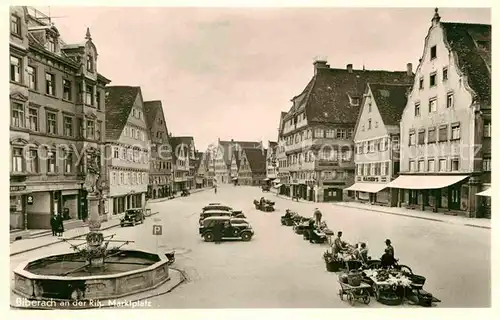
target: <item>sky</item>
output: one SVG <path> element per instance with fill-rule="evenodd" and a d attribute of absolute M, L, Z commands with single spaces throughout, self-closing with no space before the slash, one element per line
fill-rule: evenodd
<path fill-rule="evenodd" d="M 203 8 L 134 7 L 51 7 L 49 12 L 65 43 L 82 43 L 88 26 L 98 52 L 97 71 L 113 81 L 110 85 L 123 85 L 140 86 L 145 100 L 162 100 L 168 129 L 174 136 L 194 136 L 196 148 L 203 151 L 211 143 L 221 140 L 263 141 L 266 146 L 268 140 L 276 141 L 280 112 L 290 110 L 291 98 L 300 93 L 313 75 L 313 62 L 316 57 L 326 58 L 331 67 L 343 68 L 350 63 L 356 69 L 387 70 L 406 70 L 406 63 L 412 63 L 415 69 L 422 54 L 424 41 L 434 13 L 434 8 Z M 491 24 L 490 10 L 470 8 L 443 8 L 438 11 L 444 21 Z M 36 7 L 43 12 L 48 14 L 48 7 Z"/>

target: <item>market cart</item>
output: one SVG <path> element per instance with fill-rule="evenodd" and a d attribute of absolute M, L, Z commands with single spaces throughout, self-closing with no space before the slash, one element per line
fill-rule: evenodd
<path fill-rule="evenodd" d="M 340 285 L 339 294 L 341 300 L 344 300 L 344 294 L 349 302 L 353 307 L 357 299 L 358 300 L 362 300 L 365 304 L 370 304 L 370 299 L 369 290 L 371 287 L 368 283 L 361 282 L 359 286 L 353 286 L 343 282 L 339 280 Z"/>

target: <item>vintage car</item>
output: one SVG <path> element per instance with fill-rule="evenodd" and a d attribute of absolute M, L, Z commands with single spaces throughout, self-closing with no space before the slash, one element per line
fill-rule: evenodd
<path fill-rule="evenodd" d="M 216 217 L 220 217 L 224 216 L 227 217 L 231 217 L 232 212 L 230 211 L 223 210 L 219 210 L 213 209 L 215 210 L 211 210 L 203 211 L 201 214 L 200 212 L 199 223 L 201 227 L 203 220 L 207 219 L 205 218 Z"/>
<path fill-rule="evenodd" d="M 256 209 L 262 211 L 267 212 L 271 212 L 276 210 L 274 208 L 275 202 L 268 200 L 265 199 L 262 205 L 261 204 L 259 200 L 254 200 L 253 203 Z"/>
<path fill-rule="evenodd" d="M 234 209 L 229 206 L 218 203 L 211 203 L 206 206 L 202 208 L 202 210 L 203 212 L 211 210 L 218 210 L 231 211 Z"/>
<path fill-rule="evenodd" d="M 263 185 L 262 188 L 262 192 L 269 192 L 271 188 L 269 185 Z"/>
<path fill-rule="evenodd" d="M 244 219 L 238 218 L 232 218 L 224 216 L 217 217 L 210 217 L 203 220 L 201 225 L 199 229 L 199 234 L 203 237 L 206 242 L 214 242 L 214 228 L 218 225 L 222 225 L 222 240 L 239 239 L 246 241 L 250 241 L 254 235 L 254 231 L 248 221 Z"/>
<path fill-rule="evenodd" d="M 126 210 L 124 215 L 120 220 L 120 226 L 123 227 L 127 225 L 131 225 L 134 226 L 139 223 L 141 224 L 144 222 L 145 218 L 145 214 L 143 209 L 139 208 L 135 208 L 133 209 L 128 209 Z"/>

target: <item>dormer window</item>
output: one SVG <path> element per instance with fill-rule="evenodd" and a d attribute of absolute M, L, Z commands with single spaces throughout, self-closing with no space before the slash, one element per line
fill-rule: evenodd
<path fill-rule="evenodd" d="M 87 58 L 87 71 L 92 72 L 93 72 L 93 59 L 92 55 L 88 55 Z"/>
<path fill-rule="evenodd" d="M 21 19 L 19 16 L 15 15 L 11 15 L 11 25 L 10 30 L 11 28 L 11 33 L 15 35 L 20 37 L 21 35 Z"/>
<path fill-rule="evenodd" d="M 51 52 L 55 53 L 56 51 L 56 47 L 55 40 L 52 38 L 48 38 L 47 41 L 47 49 Z"/>

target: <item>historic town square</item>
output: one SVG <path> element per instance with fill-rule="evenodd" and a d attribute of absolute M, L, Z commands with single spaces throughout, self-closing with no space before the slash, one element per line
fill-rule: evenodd
<path fill-rule="evenodd" d="M 491 308 L 492 300 L 491 214 L 492 204 L 491 26 L 489 9 L 413 8 L 238 9 L 234 8 L 78 8 L 10 6 L 10 309 L 89 309 L 362 308 Z M 332 54 L 331 59 L 314 53 Z"/>

